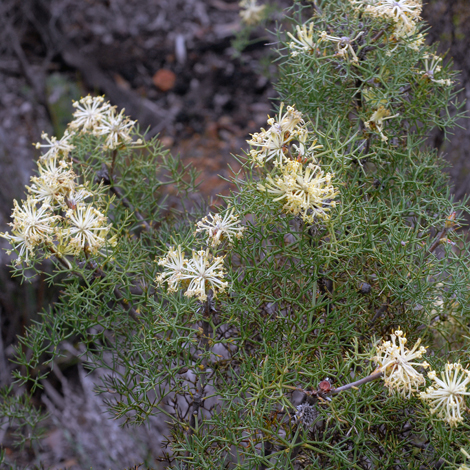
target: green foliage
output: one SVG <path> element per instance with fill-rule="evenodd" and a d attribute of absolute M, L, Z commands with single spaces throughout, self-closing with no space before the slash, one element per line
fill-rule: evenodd
<path fill-rule="evenodd" d="M 43 438 L 43 429 L 40 423 L 47 417 L 32 404 L 30 397 L 26 394 L 19 396 L 15 396 L 12 386 L 0 388 L 0 415 L 1 419 L 0 426 L 0 430 L 4 430 L 8 427 L 12 432 L 12 436 L 18 446 L 22 448 L 26 445 Z M 4 452 L 0 450 L 0 465 L 3 461 L 4 457 Z"/>
<path fill-rule="evenodd" d="M 233 209 L 244 230 L 242 236 L 216 244 L 220 223 L 209 234 L 208 247 L 194 229 L 203 211 L 187 204 L 170 211 L 167 195 L 187 201 L 194 190 L 195 174 L 162 150 L 156 138 L 135 146 L 127 141 L 113 150 L 103 148 L 103 137 L 84 133 L 74 135 L 73 163 L 104 208 L 118 242 L 95 253 L 83 252 L 67 258 L 67 264 L 52 256 L 55 268 L 49 280 L 61 286 L 62 296 L 19 341 L 15 378 L 37 388 L 57 361 L 65 340 L 80 343 L 88 369 L 107 370 L 98 392 L 107 393 L 110 414 L 136 426 L 158 413 L 170 425 L 166 456 L 171 468 L 308 469 L 433 468 L 454 469 L 464 461 L 460 448 L 470 448 L 466 433 L 470 422 L 462 403 L 463 422 L 444 421 L 416 394 L 389 389 L 377 372 L 392 374 L 380 361 L 378 343 L 396 330 L 403 329 L 412 345 L 420 338 L 427 347 L 426 359 L 434 370 L 442 371 L 446 362 L 466 361 L 468 354 L 469 294 L 468 243 L 462 225 L 467 206 L 452 199 L 442 157 L 425 145 L 425 139 L 436 126 L 448 132 L 458 117 L 455 91 L 447 81 L 456 78 L 449 64 L 438 70 L 425 61 L 433 47 L 421 44 L 418 18 L 409 16 L 411 27 L 405 36 L 399 34 L 400 20 L 369 13 L 372 2 L 322 1 L 308 7 L 296 4 L 291 13 L 293 24 L 312 23 L 311 46 L 301 50 L 280 30 L 278 91 L 284 102 L 297 108 L 277 117 L 258 137 L 272 141 L 274 130 L 285 139 L 271 161 L 252 137 L 252 152 L 239 158 L 244 167 L 234 178 L 234 189 L 219 212 L 226 217 Z M 179 246 L 183 251 L 202 250 L 206 270 L 202 275 L 204 291 L 194 293 L 188 285 L 196 254 L 171 270 L 167 290 L 155 277 L 169 270 L 168 249 Z M 327 176 L 338 195 L 325 197 L 321 191 L 300 209 L 299 195 L 308 189 L 285 190 L 286 184 L 305 189 L 308 168 Z M 224 256 L 228 291 L 208 292 L 209 265 Z M 424 374 L 425 364 L 415 365 L 422 391 L 432 383 Z M 306 127 L 281 128 L 301 111 Z M 312 418 L 309 422 L 299 415 L 298 404 L 307 405 Z M 288 165 L 304 173 L 289 181 Z"/>

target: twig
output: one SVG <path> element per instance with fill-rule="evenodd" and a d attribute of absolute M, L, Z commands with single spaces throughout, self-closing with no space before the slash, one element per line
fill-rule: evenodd
<path fill-rule="evenodd" d="M 362 385 L 382 378 L 383 374 L 382 372 L 376 372 L 359 380 L 342 386 L 337 388 L 332 388 L 328 390 L 323 389 L 315 390 L 306 390 L 299 387 L 295 387 L 291 386 L 283 385 L 284 388 L 294 391 L 298 391 L 312 397 L 318 397 L 322 398 L 327 397 L 330 395 L 336 395 L 344 391 L 346 391 L 352 388 L 357 388 Z"/>
<path fill-rule="evenodd" d="M 382 314 L 386 312 L 389 306 L 388 300 L 387 303 L 383 304 L 377 311 L 372 319 L 369 323 L 369 326 L 372 326 L 375 322 Z"/>
<path fill-rule="evenodd" d="M 113 176 L 116 159 L 117 153 L 117 149 L 114 149 L 112 152 L 112 159 L 109 174 L 109 180 L 112 181 L 113 181 Z"/>
<path fill-rule="evenodd" d="M 456 224 L 455 223 L 454 221 L 456 216 L 456 212 L 452 212 L 447 218 L 444 226 L 442 230 L 437 234 L 436 239 L 429 249 L 428 255 L 432 253 L 439 245 L 444 238 L 447 233 L 454 228 Z"/>
<path fill-rule="evenodd" d="M 336 395 L 344 391 L 346 391 L 352 388 L 356 388 L 360 386 L 369 382 L 377 380 L 381 378 L 382 378 L 383 374 L 382 372 L 378 372 L 370 375 L 357 381 L 353 382 L 337 388 L 333 388 L 328 394 Z"/>
<path fill-rule="evenodd" d="M 126 309 L 127 309 L 129 314 L 134 321 L 139 322 L 138 314 L 134 308 L 129 303 L 124 297 L 122 293 L 119 288 L 115 285 L 113 292 L 117 299 L 120 304 Z M 91 269 L 93 269 L 95 274 L 102 279 L 105 279 L 106 275 L 104 271 L 98 266 L 93 265 L 90 261 L 88 264 Z M 85 254 L 88 260 L 88 256 L 85 250 Z"/>
<path fill-rule="evenodd" d="M 113 292 L 117 299 L 120 304 L 126 309 L 127 309 L 129 314 L 134 321 L 139 322 L 138 314 L 135 309 L 131 306 L 129 304 L 117 286 L 115 286 Z M 83 275 L 78 272 L 73 270 L 70 264 L 67 259 L 63 257 L 55 250 L 53 246 L 49 246 L 50 251 L 52 252 L 59 263 L 71 273 L 83 279 L 84 279 Z M 90 262 L 88 262 L 88 265 L 98 277 L 103 279 L 107 276 L 102 269 L 97 266 L 95 266 Z M 88 260 L 88 256 L 85 250 L 85 254 Z"/>
<path fill-rule="evenodd" d="M 212 292 L 210 291 L 207 299 L 202 306 L 204 318 L 202 322 L 202 330 L 200 345 L 204 356 L 201 362 L 202 372 L 199 379 L 197 387 L 197 391 L 194 396 L 192 406 L 191 416 L 189 424 L 188 439 L 194 434 L 197 417 L 201 406 L 204 399 L 204 395 L 207 378 L 207 359 L 206 354 L 209 348 L 209 333 L 210 325 L 206 318 L 208 319 L 212 310 Z M 185 454 L 189 457 L 189 451 Z"/>
<path fill-rule="evenodd" d="M 124 196 L 120 188 L 113 185 L 110 187 L 110 191 L 116 195 L 120 200 L 125 207 L 129 209 L 142 224 L 147 232 L 153 231 L 151 226 L 137 209 L 135 209 L 128 199 Z"/>
<path fill-rule="evenodd" d="M 377 33 L 376 36 L 375 36 L 371 39 L 371 43 L 375 42 L 381 38 L 385 32 L 385 30 L 383 29 Z"/>
<path fill-rule="evenodd" d="M 142 215 L 130 202 L 124 195 L 119 187 L 115 186 L 114 182 L 114 178 L 112 176 L 112 171 L 111 171 L 111 175 L 104 164 L 101 169 L 96 175 L 96 179 L 97 183 L 102 182 L 109 187 L 110 191 L 117 196 L 123 205 L 131 211 L 140 222 L 142 222 L 142 226 L 149 232 L 153 229 L 151 226 L 145 219 Z M 116 155 L 113 151 L 113 158 L 111 170 L 112 170 L 113 170 Z"/>
<path fill-rule="evenodd" d="M 274 448 L 273 449 L 273 445 L 270 440 L 265 440 L 263 446 L 263 457 L 267 459 L 272 453 Z M 260 466 L 260 470 L 266 470 L 268 467 L 269 466 L 263 463 Z"/>

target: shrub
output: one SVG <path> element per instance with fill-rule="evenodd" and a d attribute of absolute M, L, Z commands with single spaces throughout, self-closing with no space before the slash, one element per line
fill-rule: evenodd
<path fill-rule="evenodd" d="M 452 199 L 442 157 L 426 146 L 426 138 L 435 126 L 448 131 L 458 118 L 454 73 L 425 41 L 425 26 L 420 21 L 421 3 L 417 0 L 323 0 L 306 6 L 297 1 L 291 10 L 292 32 L 279 31 L 279 79 L 276 86 L 282 101 L 266 126 L 248 140 L 251 149 L 239 158 L 243 169 L 233 177 L 234 191 L 212 212 L 184 204 L 169 211 L 164 197 L 177 191 L 183 203 L 194 189 L 195 174 L 161 149 L 157 139 L 145 140 L 132 121 L 100 98 L 84 97 L 78 104 L 74 120 L 61 141 L 45 136 L 47 152 L 41 158 L 26 201 L 14 205 L 12 231 L 6 235 L 18 253 L 14 274 L 25 275 L 31 269 L 41 272 L 43 258 L 51 258 L 54 268 L 48 279 L 62 288 L 60 300 L 42 315 L 43 321 L 30 327 L 18 346 L 16 378 L 37 388 L 61 353 L 61 342 L 71 338 L 81 343 L 88 368 L 108 371 L 98 392 L 107 393 L 109 413 L 135 426 L 160 413 L 169 424 L 165 457 L 171 468 L 336 468 L 466 468 L 468 425 L 466 399 L 470 389 L 470 371 L 466 368 L 469 315 L 468 241 L 461 227 L 467 206 Z"/>

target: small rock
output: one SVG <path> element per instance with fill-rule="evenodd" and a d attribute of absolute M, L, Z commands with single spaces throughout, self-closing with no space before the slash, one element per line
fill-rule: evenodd
<path fill-rule="evenodd" d="M 370 293 L 372 288 L 371 285 L 365 282 L 362 282 L 360 286 L 360 291 L 362 294 L 366 294 Z"/>
<path fill-rule="evenodd" d="M 166 69 L 159 69 L 154 75 L 152 79 L 155 86 L 162 91 L 166 92 L 170 90 L 175 86 L 176 78 L 175 73 L 170 70 Z"/>

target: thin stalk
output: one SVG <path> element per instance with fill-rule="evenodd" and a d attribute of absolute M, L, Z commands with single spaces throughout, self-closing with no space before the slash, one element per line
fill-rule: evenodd
<path fill-rule="evenodd" d="M 348 390 L 353 388 L 357 388 L 364 384 L 377 380 L 381 378 L 382 378 L 383 374 L 382 372 L 378 372 L 370 375 L 359 380 L 342 386 L 337 388 L 332 389 L 328 394 L 336 395 L 340 393 Z"/>
<path fill-rule="evenodd" d="M 114 149 L 112 153 L 111 164 L 109 173 L 111 182 L 113 180 L 113 176 L 116 159 L 117 153 L 117 149 Z"/>
<path fill-rule="evenodd" d="M 190 438 L 195 432 L 197 417 L 198 419 L 199 410 L 204 400 L 205 387 L 207 382 L 207 356 L 206 354 L 209 348 L 209 339 L 210 325 L 208 320 L 211 310 L 211 295 L 209 295 L 203 306 L 202 334 L 201 337 L 200 346 L 202 350 L 203 357 L 201 362 L 202 370 L 197 385 L 197 390 L 194 396 L 192 405 L 191 416 L 189 424 L 188 438 Z M 186 457 L 189 457 L 189 451 L 186 452 Z"/>

